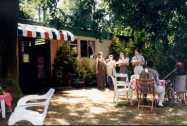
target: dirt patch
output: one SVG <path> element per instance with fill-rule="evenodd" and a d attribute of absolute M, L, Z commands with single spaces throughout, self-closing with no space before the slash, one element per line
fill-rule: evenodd
<path fill-rule="evenodd" d="M 156 108 L 151 113 L 150 110 L 138 111 L 136 101 L 133 106 L 130 106 L 126 99 L 120 99 L 118 104 L 113 103 L 113 91 L 109 90 L 102 91 L 95 89 L 81 89 L 79 90 L 68 90 L 64 91 L 60 90 L 56 92 L 51 101 L 49 107 L 48 113 L 44 123 L 46 125 L 87 125 L 85 124 L 94 125 L 113 125 L 144 124 L 163 124 L 174 125 L 172 124 L 179 125 L 177 124 L 183 125 L 187 125 L 187 106 L 181 105 L 176 105 L 172 107 Z M 6 119 L 0 118 L 0 125 L 7 125 L 7 121 L 9 117 L 10 113 L 7 113 Z M 42 108 L 38 108 L 39 110 Z"/>
<path fill-rule="evenodd" d="M 52 124 L 60 125 L 67 124 L 73 125 L 92 124 L 90 125 L 103 124 L 107 125 L 110 124 L 138 124 L 187 124 L 187 119 L 185 118 L 187 115 L 187 107 L 185 106 L 166 107 L 162 108 L 155 108 L 154 112 L 150 112 L 150 110 L 138 111 L 136 104 L 134 106 L 130 106 L 127 101 L 123 99 L 117 104 L 113 103 L 113 91 L 109 90 L 102 91 L 95 89 L 81 89 L 79 90 L 59 91 L 52 100 L 49 110 L 48 115 L 45 121 L 45 125 Z"/>

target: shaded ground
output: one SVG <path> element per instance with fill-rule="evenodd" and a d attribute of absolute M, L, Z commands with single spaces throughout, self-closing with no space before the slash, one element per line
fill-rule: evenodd
<path fill-rule="evenodd" d="M 81 89 L 79 90 L 59 91 L 53 98 L 50 105 L 48 114 L 44 124 L 48 125 L 51 124 L 55 125 L 69 124 L 73 125 L 86 124 L 187 124 L 187 106 L 181 105 L 173 106 L 175 107 L 156 108 L 152 114 L 149 110 L 145 111 L 138 111 L 136 106 L 129 106 L 125 100 L 121 100 L 121 102 L 117 105 L 113 103 L 113 91 L 100 91 L 96 89 Z"/>
<path fill-rule="evenodd" d="M 68 124 L 72 125 L 101 124 L 109 125 L 114 124 L 116 125 L 121 124 L 173 124 L 187 124 L 187 106 L 181 105 L 177 105 L 173 107 L 156 108 L 152 113 L 148 110 L 142 111 L 138 111 L 136 106 L 129 106 L 126 100 L 122 99 L 118 104 L 113 103 L 113 91 L 106 90 L 102 91 L 95 89 L 81 89 L 79 90 L 71 90 L 63 91 L 61 90 L 56 92 L 50 103 L 48 114 L 45 120 L 44 124 L 47 125 L 68 125 Z M 7 125 L 7 120 L 10 114 L 8 114 L 6 119 L 0 118 L 0 125 Z"/>

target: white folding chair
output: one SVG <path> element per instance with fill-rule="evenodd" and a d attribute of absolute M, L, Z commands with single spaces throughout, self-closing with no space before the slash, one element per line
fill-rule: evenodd
<path fill-rule="evenodd" d="M 130 84 L 128 79 L 128 75 L 126 74 L 116 73 L 114 78 L 113 76 L 112 79 L 114 87 L 114 93 L 113 102 L 117 103 L 120 96 L 126 96 L 129 101 L 130 100 L 131 100 L 132 94 L 130 87 Z M 129 96 L 131 98 L 129 99 Z"/>

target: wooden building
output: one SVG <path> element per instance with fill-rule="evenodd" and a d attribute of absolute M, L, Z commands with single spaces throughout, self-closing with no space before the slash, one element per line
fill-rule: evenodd
<path fill-rule="evenodd" d="M 72 31 L 74 33 L 75 37 L 75 41 L 70 43 L 71 46 L 77 51 L 78 57 L 79 58 L 92 58 L 97 55 L 98 52 L 101 51 L 103 52 L 105 58 L 106 57 L 107 57 L 109 53 L 109 51 L 112 41 L 112 34 L 108 33 L 101 33 L 102 36 L 99 39 L 98 37 L 94 32 L 88 31 L 79 31 L 69 30 Z"/>
<path fill-rule="evenodd" d="M 19 72 L 18 71 L 20 85 L 23 92 L 32 92 L 35 90 L 47 87 L 52 73 L 52 68 L 56 54 L 57 49 L 61 46 L 63 42 L 75 41 L 74 40 L 74 36 L 71 32 L 63 30 L 56 30 L 55 28 L 51 28 L 43 26 L 26 24 L 18 23 L 17 45 L 17 61 Z"/>

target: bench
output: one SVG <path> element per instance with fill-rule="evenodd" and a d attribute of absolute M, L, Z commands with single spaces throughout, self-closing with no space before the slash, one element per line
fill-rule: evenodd
<path fill-rule="evenodd" d="M 43 125 L 44 120 L 47 114 L 48 108 L 51 98 L 53 95 L 55 91 L 55 90 L 51 88 L 46 94 L 42 95 L 28 95 L 23 97 L 19 99 L 17 105 L 14 110 L 14 112 L 12 112 L 10 117 L 8 121 L 8 125 L 15 125 L 17 122 L 22 121 L 28 121 L 34 125 Z M 38 107 L 42 108 L 42 112 L 41 109 L 37 109 Z M 34 107 L 34 111 L 33 109 Z"/>

